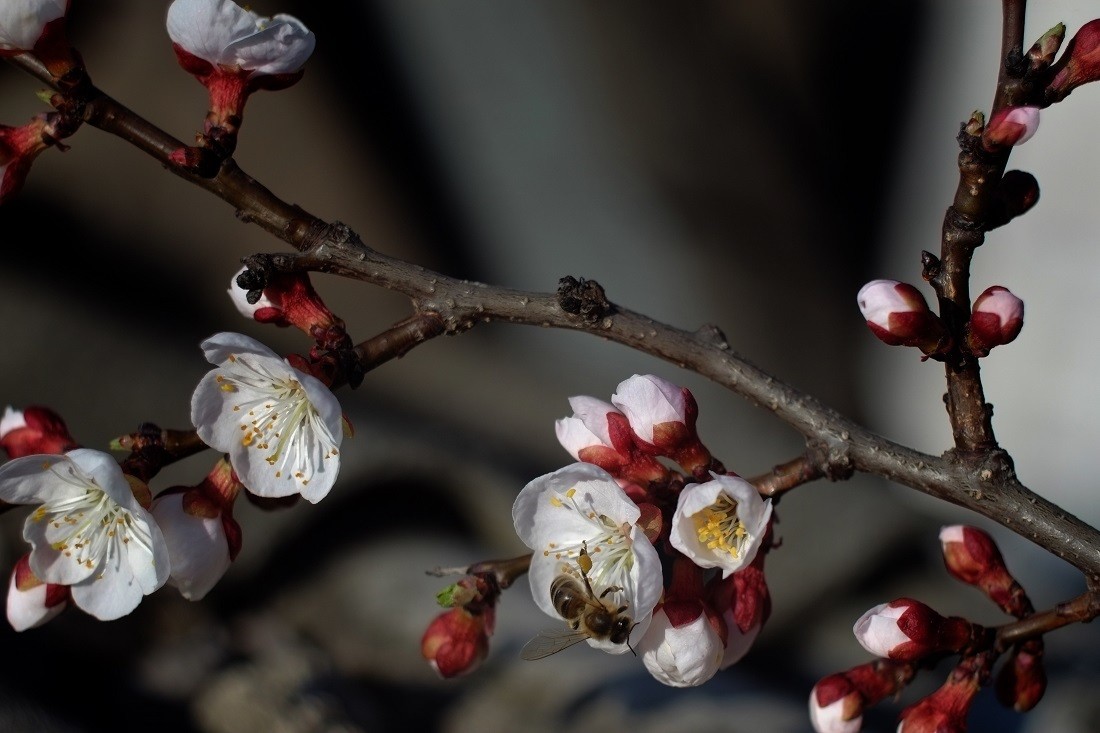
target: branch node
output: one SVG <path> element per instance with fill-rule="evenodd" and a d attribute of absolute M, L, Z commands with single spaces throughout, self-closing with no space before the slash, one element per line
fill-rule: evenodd
<path fill-rule="evenodd" d="M 560 279 L 557 294 L 558 305 L 565 312 L 572 315 L 578 315 L 587 325 L 594 325 L 606 316 L 610 315 L 614 309 L 606 297 L 603 287 L 597 281 L 567 276 Z"/>

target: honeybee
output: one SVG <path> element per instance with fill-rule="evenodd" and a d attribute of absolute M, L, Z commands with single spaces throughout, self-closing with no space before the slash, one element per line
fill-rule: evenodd
<path fill-rule="evenodd" d="M 592 566 L 592 561 L 587 551 L 586 543 L 583 543 L 577 562 L 581 579 L 570 569 L 556 577 L 550 587 L 550 598 L 555 609 L 570 625 L 566 629 L 542 631 L 528 642 L 521 651 L 521 659 L 536 660 L 552 655 L 588 638 L 605 639 L 615 644 L 625 644 L 633 652 L 629 644 L 629 636 L 634 624 L 630 616 L 623 614 L 628 605 L 616 606 L 603 599 L 610 593 L 623 590 L 618 586 L 608 586 L 597 596 L 587 575 Z"/>

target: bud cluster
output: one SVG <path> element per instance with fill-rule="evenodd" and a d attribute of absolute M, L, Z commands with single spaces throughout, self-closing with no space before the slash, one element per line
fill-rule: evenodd
<path fill-rule="evenodd" d="M 857 302 L 869 329 L 886 344 L 918 347 L 926 358 L 942 359 L 956 344 L 943 320 L 932 312 L 922 294 L 913 285 L 892 280 L 881 279 L 867 282 L 857 294 Z M 1009 343 L 1017 337 L 1022 329 L 1024 308 L 1023 301 L 1001 286 L 990 286 L 975 299 L 970 319 L 964 329 L 962 344 L 973 356 L 986 357 L 994 347 Z"/>
<path fill-rule="evenodd" d="M 817 733 L 854 733 L 860 729 L 866 708 L 897 692 L 911 681 L 918 667 L 931 667 L 945 656 L 958 655 L 960 659 L 941 688 L 903 709 L 898 733 L 961 733 L 966 730 L 966 717 L 977 692 L 988 683 L 1001 650 L 993 630 L 959 617 L 944 617 L 926 605 L 909 597 L 872 607 L 857 620 L 852 630 L 862 646 L 881 660 L 821 679 L 810 696 L 810 716 Z M 942 528 L 940 538 L 946 568 L 953 577 L 982 591 L 1005 612 L 1019 619 L 1032 615 L 1033 606 L 1019 583 L 1008 571 L 993 538 L 979 528 L 957 525 Z M 1040 635 L 1014 644 L 997 674 L 995 688 L 999 702 L 1019 712 L 1029 710 L 1040 701 L 1046 686 L 1042 639 Z"/>

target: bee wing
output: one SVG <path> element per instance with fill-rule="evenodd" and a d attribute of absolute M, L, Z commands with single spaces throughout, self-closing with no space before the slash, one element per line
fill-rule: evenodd
<path fill-rule="evenodd" d="M 530 661 L 541 659 L 554 654 L 588 638 L 586 632 L 573 630 L 568 629 L 555 629 L 542 631 L 525 644 L 520 653 L 522 659 Z"/>

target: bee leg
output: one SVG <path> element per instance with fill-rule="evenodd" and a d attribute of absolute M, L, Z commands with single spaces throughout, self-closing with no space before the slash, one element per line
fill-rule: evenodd
<path fill-rule="evenodd" d="M 599 595 L 600 600 L 609 594 L 609 593 L 623 591 L 624 589 L 620 586 L 610 586 L 605 588 L 603 592 Z"/>

